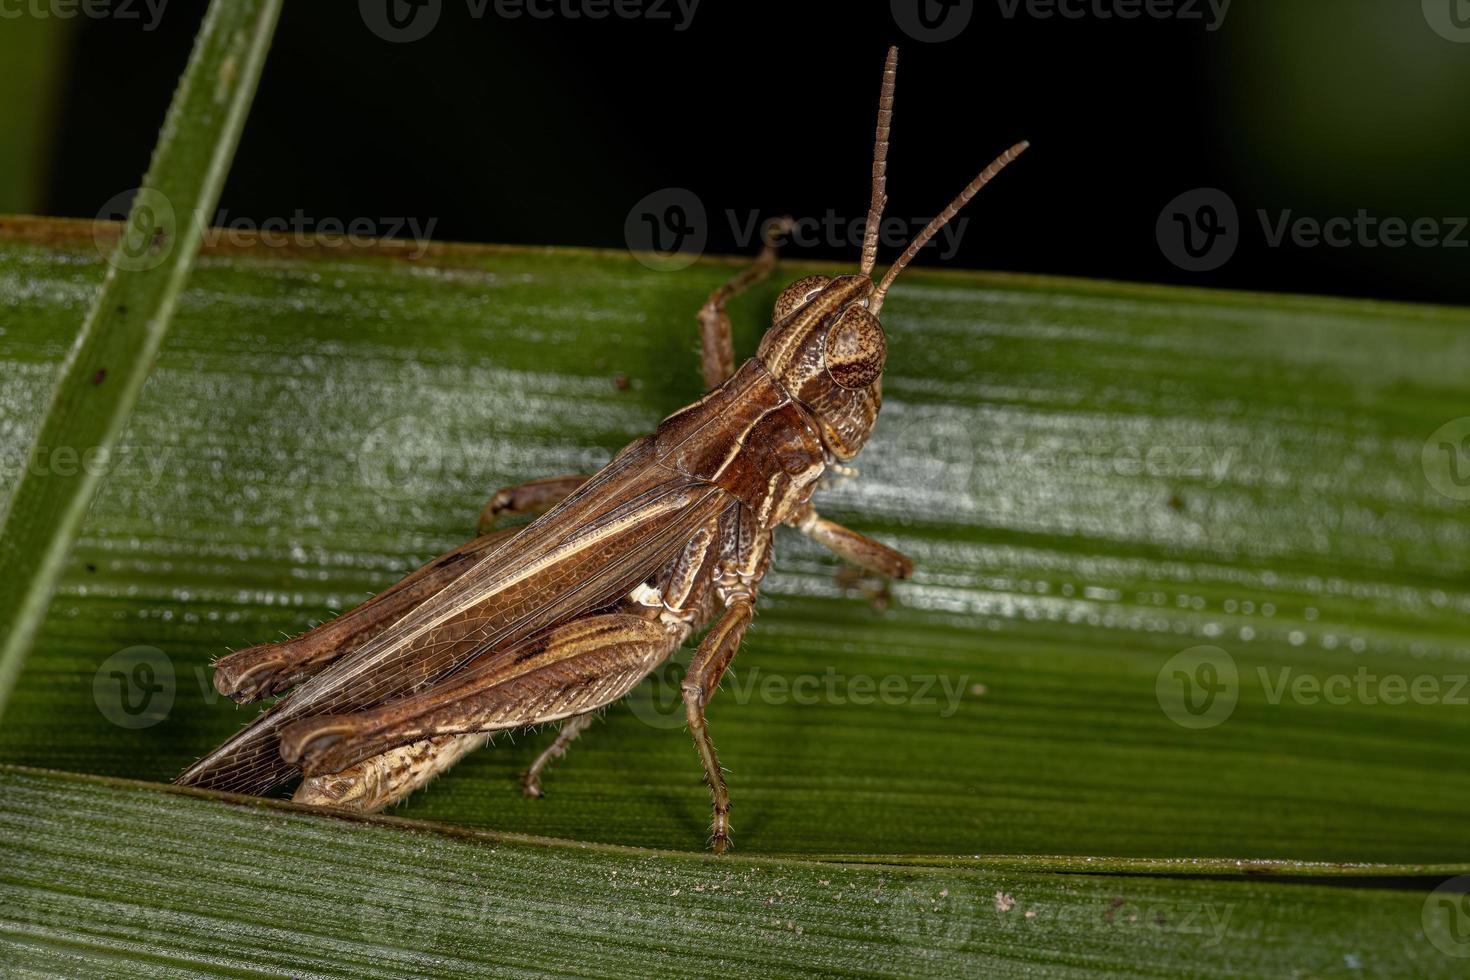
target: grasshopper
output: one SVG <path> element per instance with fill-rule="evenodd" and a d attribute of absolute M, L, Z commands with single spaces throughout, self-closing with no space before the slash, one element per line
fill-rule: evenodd
<path fill-rule="evenodd" d="M 860 568 L 892 580 L 909 577 L 913 563 L 896 550 L 820 516 L 810 500 L 826 470 L 841 472 L 868 442 L 879 410 L 887 341 L 878 314 L 895 278 L 958 210 L 1028 145 L 1017 143 L 989 165 L 919 233 L 875 287 L 874 282 L 898 52 L 889 49 L 882 77 L 872 170 L 872 191 L 858 275 L 802 277 L 781 292 L 755 357 L 736 368 L 726 303 L 771 272 L 777 258 L 773 230 L 752 265 L 712 293 L 698 313 L 706 395 L 623 449 L 598 474 L 538 480 L 496 492 L 481 514 L 478 538 L 430 562 L 383 594 L 297 638 L 246 649 L 218 661 L 213 681 L 220 692 L 240 703 L 294 690 L 177 778 L 178 783 L 259 795 L 301 773 L 296 801 L 371 812 L 403 799 L 500 731 L 561 722 L 555 741 L 521 777 L 525 794 L 541 796 L 540 776 L 604 707 L 624 697 L 697 631 L 709 625 L 680 687 L 688 722 L 712 798 L 712 849 L 722 853 L 730 846 L 729 794 L 706 719 L 708 705 L 752 621 L 758 588 L 771 561 L 773 532 L 790 525 Z M 502 517 L 540 514 L 521 528 L 496 529 Z"/>

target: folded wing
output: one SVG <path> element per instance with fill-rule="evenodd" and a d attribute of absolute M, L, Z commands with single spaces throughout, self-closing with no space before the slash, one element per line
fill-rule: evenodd
<path fill-rule="evenodd" d="M 362 710 L 408 695 L 448 676 L 480 653 L 527 637 L 544 628 L 609 604 L 652 575 L 696 530 L 732 500 L 721 488 L 676 473 L 656 461 L 650 439 L 630 446 L 572 496 L 476 563 L 460 577 L 353 653 L 305 683 L 176 779 L 179 784 L 256 794 L 268 791 L 294 774 L 280 756 L 279 731 L 287 723 L 315 715 Z"/>

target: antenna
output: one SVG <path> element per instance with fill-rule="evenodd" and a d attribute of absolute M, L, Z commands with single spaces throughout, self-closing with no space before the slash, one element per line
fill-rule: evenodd
<path fill-rule="evenodd" d="M 865 228 L 860 271 L 862 275 L 870 277 L 876 265 L 880 224 L 886 202 L 886 175 L 888 146 L 896 75 L 897 46 L 889 46 L 882 78 L 872 168 L 872 187 L 870 207 Z"/>
<path fill-rule="evenodd" d="M 1029 142 L 1022 141 L 1004 152 L 971 181 L 950 204 L 927 225 L 910 244 L 902 255 L 889 269 L 871 296 L 869 302 L 869 311 L 876 315 L 880 311 L 885 294 L 895 279 L 937 232 L 953 218 L 974 196 L 985 185 L 1029 147 Z"/>

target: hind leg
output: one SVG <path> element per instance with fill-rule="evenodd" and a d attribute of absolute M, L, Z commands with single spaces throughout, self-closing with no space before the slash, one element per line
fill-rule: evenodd
<path fill-rule="evenodd" d="M 510 646 L 488 651 L 448 678 L 420 692 L 365 711 L 336 715 L 318 715 L 285 725 L 281 731 L 281 756 L 309 776 L 338 773 L 364 760 L 409 744 L 438 737 L 524 728 L 586 714 L 621 698 L 680 645 L 682 634 L 640 614 L 608 613 L 573 620 Z"/>
<path fill-rule="evenodd" d="M 403 800 L 449 769 L 471 752 L 486 745 L 492 736 L 488 733 L 437 736 L 393 749 L 362 761 L 340 772 L 305 778 L 293 796 L 293 801 L 315 806 L 332 806 L 363 812 L 376 812 Z M 522 793 L 528 797 L 541 798 L 540 776 L 551 762 L 565 755 L 569 744 L 593 722 L 595 714 L 589 713 L 565 719 L 553 744 L 541 753 L 522 777 Z"/>
<path fill-rule="evenodd" d="M 477 526 L 477 533 L 482 535 L 492 532 L 502 518 L 541 513 L 565 499 L 590 478 L 585 475 L 571 475 L 534 480 L 518 485 L 501 488 L 491 498 L 482 511 Z"/>
<path fill-rule="evenodd" d="M 304 779 L 293 796 L 293 801 L 315 806 L 330 806 L 368 813 L 377 811 L 401 801 L 451 767 L 470 752 L 483 746 L 490 739 L 488 734 L 438 736 L 397 748 L 365 760 L 343 771 Z"/>

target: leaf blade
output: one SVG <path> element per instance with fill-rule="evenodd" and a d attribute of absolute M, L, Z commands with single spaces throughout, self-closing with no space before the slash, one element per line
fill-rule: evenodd
<path fill-rule="evenodd" d="M 466 840 L 259 805 L 236 806 L 148 787 L 0 769 L 0 838 L 14 859 L 0 875 L 0 944 L 13 964 L 115 974 L 278 971 L 310 976 L 479 975 L 495 970 L 670 975 L 782 975 L 815 969 L 852 975 L 974 976 L 1087 975 L 1325 975 L 1356 969 L 1370 975 L 1453 976 L 1458 963 L 1428 941 L 1422 922 L 1430 882 L 1371 888 L 1272 881 L 819 864 L 585 848 L 572 843 Z"/>
<path fill-rule="evenodd" d="M 64 449 L 78 456 L 101 460 L 117 442 L 169 326 L 177 297 L 188 277 L 205 228 L 219 196 L 257 82 L 282 0 L 217 0 L 211 3 L 160 133 L 152 161 L 128 220 L 142 233 L 141 239 L 120 238 L 101 288 L 67 356 L 23 468 L 0 516 L 0 618 L 7 626 L 0 644 L 0 715 L 4 711 L 20 669 L 42 621 L 64 563 L 101 479 L 101 466 L 87 463 L 67 475 L 40 471 L 39 456 Z"/>
<path fill-rule="evenodd" d="M 824 512 L 910 551 L 920 568 L 882 616 L 836 589 L 832 562 L 796 536 L 783 536 L 750 641 L 711 711 L 734 794 L 736 843 L 743 852 L 993 854 L 1451 864 L 1462 857 L 1444 831 L 1470 801 L 1457 767 L 1467 719 L 1454 704 L 1307 704 L 1268 696 L 1284 666 L 1299 674 L 1460 672 L 1464 599 L 1463 511 L 1425 486 L 1416 453 L 1463 385 L 1464 312 L 1428 308 L 919 272 L 886 309 L 893 354 L 889 399 L 859 480 L 822 498 Z M 5 761 L 155 779 L 169 778 L 247 716 L 210 695 L 207 663 L 224 650 L 296 630 L 380 588 L 462 537 L 496 485 L 590 467 L 698 393 L 689 314 L 732 265 L 705 263 L 668 277 L 612 254 L 441 246 L 417 264 L 329 249 L 216 251 L 205 255 L 126 442 L 139 451 L 101 495 L 0 745 Z M 407 807 L 409 816 L 569 838 L 697 850 L 706 836 L 707 804 L 681 720 L 667 715 L 675 674 L 607 714 L 550 773 L 545 801 L 521 801 L 515 776 L 550 736 L 542 732 L 475 755 Z M 1 293 L 38 297 L 0 339 L 0 361 L 17 377 L 53 360 L 66 304 L 93 275 L 56 225 L 0 251 Z M 1173 723 L 1156 700 L 1156 678 L 1173 653 L 1204 641 L 1230 648 L 1242 677 L 1239 705 L 1219 727 L 1194 732 Z M 155 646 L 174 664 L 173 708 L 154 728 L 120 729 L 98 709 L 96 678 L 109 653 L 135 645 Z M 1208 475 L 1094 466 L 1104 449 L 1140 445 L 1254 449 L 1259 434 L 1262 459 L 1216 483 Z M 749 351 L 775 284 L 737 304 L 738 350 Z M 938 687 L 921 704 L 916 677 L 944 678 L 961 693 L 955 712 Z M 885 700 L 876 685 L 890 675 L 910 681 L 906 697 Z M 1313 529 L 1348 517 L 1323 551 Z M 1235 375 L 1216 368 L 1239 346 Z"/>

